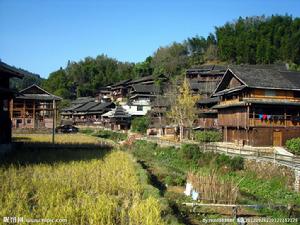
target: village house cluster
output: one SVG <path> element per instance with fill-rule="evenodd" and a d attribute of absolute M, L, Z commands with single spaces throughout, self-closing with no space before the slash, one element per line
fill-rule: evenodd
<path fill-rule="evenodd" d="M 192 95 L 197 95 L 199 99 L 196 105 L 198 114 L 193 126 L 193 130 L 221 130 L 223 135 L 223 141 L 232 142 L 238 145 L 265 146 L 283 146 L 288 139 L 300 136 L 300 73 L 288 71 L 284 65 L 228 66 L 210 65 L 206 65 L 186 70 L 186 78 L 189 82 Z M 60 120 L 62 124 L 66 123 L 81 126 L 95 126 L 115 130 L 130 130 L 131 121 L 137 117 L 146 116 L 150 118 L 150 123 L 146 134 L 151 136 L 177 135 L 178 131 L 177 127 L 169 121 L 166 115 L 172 105 L 167 92 L 171 82 L 166 75 L 155 76 L 147 76 L 136 79 L 125 80 L 105 87 L 100 87 L 97 95 L 90 97 L 81 97 L 71 102 L 71 106 L 61 109 L 58 113 L 56 105 L 63 99 L 48 92 L 37 85 L 33 85 L 16 93 L 9 89 L 9 78 L 14 77 L 22 78 L 24 76 L 21 72 L 6 64 L 1 61 L 1 89 L 0 105 L 1 109 L 1 129 L 0 138 L 1 144 L 9 143 L 11 137 L 9 129 L 43 129 L 52 128 L 54 124 L 54 117 L 60 115 Z"/>

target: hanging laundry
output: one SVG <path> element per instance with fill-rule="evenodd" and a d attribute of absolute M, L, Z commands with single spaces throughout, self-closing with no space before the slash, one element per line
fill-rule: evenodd
<path fill-rule="evenodd" d="M 259 114 L 258 117 L 259 115 L 259 119 L 263 119 L 263 114 Z"/>
<path fill-rule="evenodd" d="M 292 117 L 292 121 L 295 122 L 300 122 L 300 117 L 296 116 L 297 117 Z"/>
<path fill-rule="evenodd" d="M 267 115 L 267 119 L 269 120 L 273 117 L 271 115 Z"/>
<path fill-rule="evenodd" d="M 192 199 L 194 200 L 198 200 L 199 194 L 197 191 L 193 190 L 192 191 Z"/>
<path fill-rule="evenodd" d="M 263 114 L 262 119 L 265 120 L 267 119 L 267 115 L 265 114 Z"/>

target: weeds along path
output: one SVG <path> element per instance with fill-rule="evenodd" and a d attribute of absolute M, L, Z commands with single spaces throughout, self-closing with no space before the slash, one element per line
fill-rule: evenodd
<path fill-rule="evenodd" d="M 284 218 L 289 216 L 288 212 L 283 208 L 274 208 L 270 205 L 276 206 L 281 205 L 294 204 L 298 205 L 300 201 L 300 195 L 292 191 L 291 187 L 287 186 L 285 181 L 288 175 L 285 171 L 274 170 L 271 176 L 267 176 L 258 170 L 257 164 L 249 165 L 249 162 L 244 162 L 237 158 L 231 158 L 227 156 L 199 151 L 199 147 L 194 145 L 187 145 L 180 148 L 168 147 L 161 147 L 155 143 L 139 140 L 132 145 L 129 150 L 148 173 L 151 184 L 160 190 L 160 196 L 167 201 L 172 214 L 183 224 L 201 224 L 203 218 L 220 218 L 225 217 L 232 218 L 232 212 L 230 210 L 211 208 L 208 207 L 188 208 L 181 204 L 185 202 L 191 202 L 192 200 L 183 195 L 184 187 L 188 172 L 193 171 L 197 171 L 201 174 L 209 176 L 209 172 L 213 169 L 217 169 L 217 175 L 220 180 L 224 179 L 235 182 L 239 185 L 239 195 L 236 203 L 243 204 L 267 205 L 268 207 L 261 210 L 257 210 L 245 208 L 239 211 L 239 216 L 252 217 L 257 217 Z M 292 215 L 298 219 L 298 210 L 294 209 Z M 205 201 L 211 201 L 211 199 L 202 199 Z M 264 171 L 267 168 L 262 167 Z"/>
<path fill-rule="evenodd" d="M 146 170 L 149 176 L 150 184 L 152 185 L 159 190 L 159 192 L 160 196 L 166 200 L 167 200 L 169 209 L 171 210 L 171 214 L 179 221 L 177 222 L 188 225 L 197 225 L 201 223 L 199 223 L 191 218 L 186 214 L 185 214 L 180 210 L 180 206 L 172 199 L 165 195 L 167 191 L 167 187 L 165 183 L 159 179 L 159 177 L 154 173 L 155 169 L 147 164 L 147 162 L 142 160 L 138 160 L 137 162 L 141 165 L 144 170 Z"/>

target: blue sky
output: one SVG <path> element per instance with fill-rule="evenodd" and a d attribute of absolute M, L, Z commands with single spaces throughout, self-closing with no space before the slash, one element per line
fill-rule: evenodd
<path fill-rule="evenodd" d="M 77 61 L 88 56 L 94 57 L 102 53 L 122 61 L 137 62 L 142 61 L 148 56 L 153 54 L 158 47 L 167 45 L 175 41 L 180 42 L 189 37 L 197 35 L 205 36 L 214 31 L 214 27 L 222 25 L 226 22 L 235 20 L 240 16 L 244 17 L 258 15 L 287 14 L 300 18 L 300 0 L 223 0 L 177 0 L 109 0 L 105 1 L 99 0 L 23 0 L 0 0 L 0 59 L 9 64 L 26 69 L 47 78 L 49 73 L 66 66 L 68 60 Z"/>

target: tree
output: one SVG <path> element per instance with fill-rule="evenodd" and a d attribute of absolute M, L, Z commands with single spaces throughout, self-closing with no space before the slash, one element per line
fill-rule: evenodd
<path fill-rule="evenodd" d="M 51 73 L 48 78 L 43 85 L 47 90 L 60 96 L 67 99 L 73 99 L 77 97 L 90 96 L 95 95 L 100 87 L 126 79 L 135 78 L 136 74 L 134 70 L 134 63 L 120 62 L 112 58 L 110 58 L 104 55 L 100 55 L 95 58 L 90 57 L 86 57 L 85 59 L 78 62 L 71 62 L 69 61 L 66 68 L 61 68 L 56 71 Z"/>
<path fill-rule="evenodd" d="M 150 121 L 148 117 L 144 116 L 142 117 L 138 117 L 132 120 L 131 125 L 131 130 L 135 132 L 142 133 L 142 134 L 146 133 L 148 127 L 150 123 Z"/>
<path fill-rule="evenodd" d="M 270 17 L 252 17 L 240 18 L 236 21 L 232 23 L 226 23 L 224 26 L 216 27 L 216 32 L 218 51 L 218 55 L 221 60 L 234 62 L 239 64 L 242 63 L 248 63 L 252 64 L 259 63 L 267 63 L 269 64 L 278 61 L 292 62 L 298 64 L 300 63 L 300 19 L 298 18 L 293 19 L 292 16 L 286 15 L 284 16 L 274 15 Z"/>
<path fill-rule="evenodd" d="M 178 88 L 178 94 L 172 106 L 171 104 L 171 110 L 168 112 L 167 117 L 171 120 L 177 125 L 179 126 L 180 132 L 180 141 L 182 141 L 183 137 L 183 133 L 184 127 L 189 128 L 191 128 L 193 123 L 197 117 L 196 101 L 198 100 L 198 96 L 192 96 L 189 83 L 187 79 L 185 78 L 182 84 L 183 85 Z"/>
<path fill-rule="evenodd" d="M 174 42 L 172 45 L 165 47 L 160 47 L 155 53 L 152 59 L 151 64 L 151 65 L 153 69 L 153 74 L 156 76 L 163 74 L 170 76 L 174 76 L 181 73 L 182 70 L 188 67 L 188 52 L 186 46 L 183 44 Z"/>

